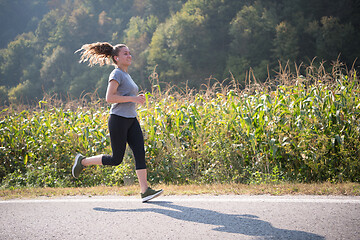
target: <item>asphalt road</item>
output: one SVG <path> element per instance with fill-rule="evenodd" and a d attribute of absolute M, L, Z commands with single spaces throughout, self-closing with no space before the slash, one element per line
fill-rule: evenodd
<path fill-rule="evenodd" d="M 18 200 L 0 201 L 0 239 L 126 239 L 274 239 L 320 239 L 360 239 L 360 197 L 278 196 L 162 196 L 149 203 L 141 203 L 140 198 L 132 197 L 106 196 L 108 197 L 77 197 L 25 200 Z"/>

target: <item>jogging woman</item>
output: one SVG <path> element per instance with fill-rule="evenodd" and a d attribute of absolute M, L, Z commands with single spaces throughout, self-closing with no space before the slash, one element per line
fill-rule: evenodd
<path fill-rule="evenodd" d="M 128 73 L 128 67 L 131 65 L 132 57 L 128 47 L 124 44 L 120 44 L 113 46 L 107 42 L 97 43 L 83 45 L 80 50 L 81 54 L 80 62 L 84 62 L 89 61 L 89 66 L 111 64 L 115 65 L 115 69 L 110 73 L 106 95 L 106 101 L 112 104 L 108 121 L 112 152 L 112 156 L 108 155 L 101 155 L 90 157 L 85 157 L 79 153 L 75 158 L 75 162 L 72 168 L 72 175 L 77 179 L 84 167 L 91 165 L 105 165 L 116 166 L 122 163 L 127 143 L 132 150 L 135 160 L 136 173 L 139 181 L 142 201 L 145 202 L 160 195 L 164 190 L 154 190 L 148 187 L 143 134 L 137 119 L 136 104 L 144 104 L 146 97 L 142 94 L 138 94 L 138 87 L 131 77 Z"/>

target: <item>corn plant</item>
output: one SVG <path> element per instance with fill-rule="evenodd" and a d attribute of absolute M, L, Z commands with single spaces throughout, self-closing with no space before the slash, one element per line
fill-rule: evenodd
<path fill-rule="evenodd" d="M 138 112 L 145 138 L 146 157 L 149 170 L 149 180 L 154 183 L 198 183 L 229 182 L 252 183 L 290 181 L 306 182 L 339 181 L 347 181 L 360 182 L 360 98 L 359 81 L 355 70 L 344 73 L 342 69 L 335 67 L 330 74 L 310 66 L 304 75 L 280 72 L 278 77 L 264 84 L 256 84 L 255 79 L 243 90 L 235 81 L 230 85 L 213 84 L 200 91 L 170 88 L 163 90 L 157 84 L 146 96 L 146 104 L 139 107 Z M 80 152 L 88 156 L 111 153 L 107 124 L 109 106 L 105 103 L 95 99 L 88 101 L 79 100 L 68 103 L 57 103 L 49 99 L 45 99 L 36 106 L 10 106 L 1 110 L 0 116 L 1 146 L 0 156 L 1 162 L 0 175 L 2 187 L 35 186 L 65 187 L 71 186 L 120 185 L 126 175 L 135 176 L 132 157 L 129 151 L 122 165 L 115 167 L 88 167 L 78 181 L 71 178 L 71 164 L 76 153 Z"/>

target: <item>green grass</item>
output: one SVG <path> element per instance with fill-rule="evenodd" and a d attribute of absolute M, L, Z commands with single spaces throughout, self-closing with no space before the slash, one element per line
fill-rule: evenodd
<path fill-rule="evenodd" d="M 283 69 L 275 79 L 271 79 L 264 84 L 257 84 L 255 79 L 248 79 L 246 88 L 242 89 L 234 78 L 231 85 L 223 86 L 218 83 L 197 91 L 171 88 L 163 89 L 157 84 L 146 94 L 147 100 L 145 105 L 138 108 L 139 117 L 145 137 L 145 146 L 147 162 L 149 170 L 149 181 L 153 184 L 256 184 L 280 184 L 286 182 L 313 183 L 332 182 L 330 183 L 360 182 L 360 97 L 359 80 L 354 70 L 346 71 L 336 63 L 332 71 L 326 72 L 323 68 L 311 66 L 303 69 L 306 74 L 302 76 L 299 68 L 295 74 Z M 125 176 L 135 177 L 133 161 L 129 150 L 122 165 L 115 167 L 88 167 L 77 181 L 71 177 L 71 167 L 75 153 L 80 152 L 88 156 L 98 154 L 111 153 L 107 129 L 108 105 L 94 97 L 89 100 L 82 99 L 65 103 L 48 97 L 35 106 L 10 106 L 1 110 L 0 132 L 0 158 L 2 162 L 0 169 L 1 189 L 7 189 L 47 187 L 61 188 L 107 186 L 112 187 L 121 187 Z M 154 84 L 158 81 L 154 73 Z"/>

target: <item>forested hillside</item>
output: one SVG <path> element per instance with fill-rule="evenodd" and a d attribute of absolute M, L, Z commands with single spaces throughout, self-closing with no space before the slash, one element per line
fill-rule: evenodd
<path fill-rule="evenodd" d="M 265 81 L 268 76 L 276 71 L 280 60 L 283 64 L 287 62 L 299 64 L 303 62 L 308 65 L 316 56 L 315 64 L 324 60 L 328 63 L 337 59 L 340 53 L 340 61 L 351 67 L 360 53 L 360 2 L 356 0 L 337 1 L 333 0 L 291 1 L 277 0 L 113 0 L 0 0 L 1 39 L 0 48 L 0 105 L 19 102 L 29 102 L 42 98 L 44 94 L 56 94 L 64 98 L 77 97 L 87 92 L 92 92 L 97 89 L 100 96 L 104 95 L 108 76 L 112 67 L 96 67 L 90 68 L 85 64 L 79 64 L 79 55 L 73 53 L 84 44 L 99 41 L 107 41 L 113 44 L 126 43 L 131 49 L 133 56 L 133 64 L 130 70 L 133 78 L 144 89 L 150 86 L 148 75 L 156 68 L 160 81 L 183 86 L 187 83 L 191 87 L 197 88 L 211 76 L 221 81 L 229 77 L 231 73 L 241 84 L 244 80 L 247 72 L 251 68 L 258 81 Z"/>

